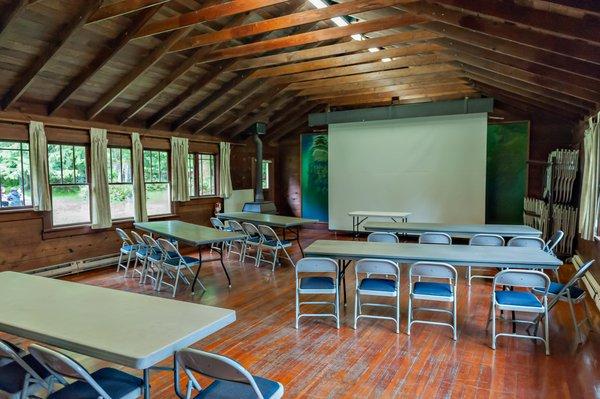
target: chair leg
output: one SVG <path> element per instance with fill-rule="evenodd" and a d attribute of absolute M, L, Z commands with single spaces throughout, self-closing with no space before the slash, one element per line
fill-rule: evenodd
<path fill-rule="evenodd" d="M 471 267 L 470 265 L 467 269 L 467 274 L 468 286 L 471 286 Z"/>
<path fill-rule="evenodd" d="M 593 328 L 593 326 L 591 320 L 591 316 L 588 304 L 584 297 L 583 301 L 584 309 L 586 318 L 590 331 L 594 331 Z"/>
<path fill-rule="evenodd" d="M 556 282 L 560 283 L 560 279 L 558 269 L 554 269 L 556 270 L 553 270 L 556 280 Z"/>
<path fill-rule="evenodd" d="M 257 251 L 255 255 L 256 259 L 255 260 L 255 267 L 259 267 L 262 260 L 262 247 L 258 246 L 257 249 Z"/>
<path fill-rule="evenodd" d="M 411 335 L 410 334 L 412 319 L 412 297 L 410 293 L 409 292 L 408 303 L 408 307 L 407 311 L 408 315 L 407 320 L 408 324 L 407 329 L 407 335 Z"/>
<path fill-rule="evenodd" d="M 355 305 L 354 314 L 353 327 L 356 331 L 357 325 L 357 321 L 359 309 L 359 304 L 358 306 L 359 298 L 359 294 L 357 289 L 355 292 Z"/>
<path fill-rule="evenodd" d="M 272 268 L 272 272 L 274 272 L 275 267 L 277 259 L 278 252 L 278 248 L 275 248 L 274 252 L 273 250 L 273 257 Z"/>
<path fill-rule="evenodd" d="M 118 273 L 121 267 L 122 267 L 121 262 L 122 262 L 123 252 L 120 252 L 120 253 L 117 265 L 117 271 Z"/>
<path fill-rule="evenodd" d="M 453 303 L 453 340 L 456 341 L 457 339 L 457 303 L 456 298 L 455 296 Z"/>
<path fill-rule="evenodd" d="M 175 280 L 173 286 L 173 293 L 172 297 L 175 297 L 177 288 L 180 275 L 180 270 L 178 267 L 176 274 Z"/>
<path fill-rule="evenodd" d="M 496 350 L 496 326 L 495 307 L 496 306 L 492 305 L 492 313 L 491 317 L 492 329 L 492 349 Z"/>
<path fill-rule="evenodd" d="M 287 258 L 293 267 L 295 267 L 295 264 L 291 257 L 285 248 L 283 248 L 284 253 L 285 253 Z"/>
<path fill-rule="evenodd" d="M 296 284 L 295 303 L 296 301 L 295 306 L 295 328 L 298 329 L 299 313 L 299 294 L 297 284 L 298 286 L 298 282 L 296 280 Z"/>
<path fill-rule="evenodd" d="M 399 334 L 400 330 L 400 293 L 398 290 L 396 298 L 396 333 Z"/>
<path fill-rule="evenodd" d="M 132 251 L 131 251 L 128 253 L 127 262 L 125 266 L 124 278 L 128 276 L 127 275 L 129 268 L 131 260 Z"/>
<path fill-rule="evenodd" d="M 339 331 L 340 325 L 340 321 L 339 302 L 339 286 L 336 287 L 335 301 L 335 305 L 336 323 L 336 327 Z"/>
<path fill-rule="evenodd" d="M 546 308 L 544 320 L 544 333 L 545 351 L 547 356 L 550 355 L 549 342 L 549 323 L 548 318 L 549 320 L 547 309 L 547 305 Z"/>
<path fill-rule="evenodd" d="M 582 342 L 581 335 L 577 319 L 575 313 L 573 304 L 571 299 L 570 298 L 566 301 L 568 302 L 571 318 L 574 326 L 576 336 L 576 340 L 578 344 L 579 343 Z"/>

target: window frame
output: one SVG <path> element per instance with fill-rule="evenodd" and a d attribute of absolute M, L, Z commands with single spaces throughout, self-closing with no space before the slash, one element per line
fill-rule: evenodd
<path fill-rule="evenodd" d="M 0 203 L 0 214 L 1 213 L 7 212 L 24 211 L 28 211 L 34 209 L 33 202 L 33 183 L 31 177 L 31 163 L 29 160 L 29 173 L 30 201 L 31 205 L 13 206 L 2 207 Z M 3 143 L 21 143 L 21 148 L 17 150 L 21 152 L 20 162 L 21 168 L 21 174 L 23 174 L 24 168 L 24 164 L 23 160 L 24 152 L 27 152 L 29 158 L 30 156 L 30 151 L 29 142 L 26 140 L 15 140 L 1 139 L 0 142 Z M 21 186 L 20 184 L 24 196 L 24 185 L 25 179 L 21 176 Z M 22 144 L 28 144 L 28 150 L 22 150 Z M 1 196 L 2 176 L 0 176 L 0 196 Z M 6 149 L 0 149 L 1 151 Z M 1 197 L 0 202 L 2 201 Z"/>
<path fill-rule="evenodd" d="M 133 190 L 133 149 L 130 147 L 113 145 L 107 147 L 107 159 L 108 163 L 112 168 L 112 149 L 120 149 L 121 181 L 119 182 L 111 182 L 111 169 L 107 164 L 108 170 L 108 179 L 109 195 L 110 197 L 110 185 L 131 185 Z M 131 173 L 131 182 L 123 182 L 123 150 L 129 150 L 130 154 L 129 161 L 129 166 Z M 112 218 L 112 212 L 111 215 L 112 221 L 126 221 L 134 219 L 134 215 L 128 217 L 122 218 Z M 132 209 L 132 213 L 135 213 L 134 209 Z M 109 206 L 111 202 L 109 197 Z"/>
<path fill-rule="evenodd" d="M 269 159 L 263 159 L 262 161 L 261 174 L 260 178 L 261 180 L 261 186 L 263 190 L 268 190 L 272 189 L 271 180 L 272 175 L 271 170 L 271 165 L 273 165 L 273 161 Z M 265 179 L 263 179 L 263 171 L 266 164 L 267 171 L 266 176 L 266 188 L 265 185 Z"/>
<path fill-rule="evenodd" d="M 146 210 L 148 213 L 148 217 L 151 218 L 159 217 L 173 214 L 173 202 L 171 199 L 171 192 L 172 188 L 170 164 L 171 151 L 164 149 L 157 149 L 149 148 L 147 149 L 143 149 L 142 157 L 144 176 L 144 184 L 146 188 L 146 197 L 148 197 L 147 185 L 152 184 L 167 184 L 169 192 L 169 209 L 167 213 L 153 214 L 149 214 L 147 204 L 148 200 L 146 198 Z M 166 181 L 155 181 L 146 179 L 146 164 L 145 166 L 146 155 L 145 157 L 146 152 L 166 153 Z M 150 167 L 150 177 L 152 177 L 152 164 Z M 159 169 L 159 177 L 162 173 Z M 160 154 L 159 156 L 159 164 L 160 162 Z"/>
<path fill-rule="evenodd" d="M 218 187 L 217 183 L 218 179 L 218 154 L 207 152 L 189 152 L 188 157 L 192 155 L 194 160 L 193 175 L 194 186 L 192 198 L 207 198 L 218 197 Z M 209 194 L 200 194 L 201 175 L 200 168 L 201 162 L 201 158 L 203 155 L 212 157 L 213 175 L 213 193 Z"/>

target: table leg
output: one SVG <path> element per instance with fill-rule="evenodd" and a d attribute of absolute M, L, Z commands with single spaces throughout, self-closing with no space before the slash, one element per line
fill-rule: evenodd
<path fill-rule="evenodd" d="M 220 256 L 220 262 L 223 269 L 225 273 L 228 280 L 228 285 L 230 289 L 231 287 L 231 280 L 223 260 L 223 251 L 221 250 L 222 251 L 218 251 Z"/>
<path fill-rule="evenodd" d="M 296 229 L 295 233 L 296 235 L 295 240 L 296 240 L 301 252 L 302 256 L 302 257 L 306 257 L 305 256 L 300 240 L 300 226 L 297 226 Z"/>
<path fill-rule="evenodd" d="M 150 370 L 148 369 L 144 369 L 143 372 L 143 378 L 144 384 L 143 391 L 144 399 L 150 399 Z"/>
<path fill-rule="evenodd" d="M 201 246 L 198 246 L 198 256 L 199 264 L 194 278 L 191 289 L 193 295 L 195 287 L 199 274 L 201 269 L 202 263 L 202 257 Z"/>

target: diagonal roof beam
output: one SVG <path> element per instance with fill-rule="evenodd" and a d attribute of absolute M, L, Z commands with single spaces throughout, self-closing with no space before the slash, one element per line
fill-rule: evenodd
<path fill-rule="evenodd" d="M 6 5 L 0 9 L 0 42 L 2 39 L 3 34 L 6 32 L 6 29 L 11 22 L 12 21 L 17 19 L 20 13 L 29 2 L 26 0 L 14 0 Z"/>
<path fill-rule="evenodd" d="M 393 91 L 384 91 L 368 95 L 361 94 L 357 95 L 342 96 L 336 98 L 328 99 L 328 104 L 335 106 L 340 106 L 362 104 L 366 104 L 376 102 L 386 102 L 390 103 L 395 96 L 400 100 L 405 100 L 419 98 L 427 98 L 431 96 L 450 95 L 455 95 L 458 99 L 468 93 L 472 93 L 476 91 L 472 86 L 463 84 L 458 85 L 441 85 L 433 87 L 407 90 Z"/>
<path fill-rule="evenodd" d="M 545 1 L 559 5 L 577 9 L 582 10 L 593 12 L 600 15 L 600 3 L 596 0 L 545 0 Z"/>
<path fill-rule="evenodd" d="M 316 109 L 324 105 L 321 103 L 307 102 L 304 106 L 300 112 L 298 112 L 296 117 L 293 117 L 277 125 L 273 126 L 272 131 L 273 129 L 274 133 L 267 137 L 268 143 L 270 145 L 274 145 L 286 136 L 297 128 L 304 124 L 308 127 L 308 114 L 309 114 Z"/>
<path fill-rule="evenodd" d="M 269 106 L 258 113 L 258 114 L 249 116 L 249 117 L 241 121 L 233 131 L 229 134 L 229 138 L 232 139 L 236 137 L 242 133 L 253 123 L 259 121 L 266 121 L 269 117 L 271 115 L 279 110 L 279 109 L 293 101 L 297 101 L 297 99 L 288 97 L 282 94 L 279 98 L 269 104 Z"/>
<path fill-rule="evenodd" d="M 93 61 L 86 66 L 52 101 L 47 109 L 50 116 L 67 103 L 67 102 L 80 87 L 84 84 L 128 43 L 132 35 L 136 32 L 157 13 L 161 6 L 159 5 L 149 8 L 147 8 L 134 19 L 131 23 L 119 36 L 114 39 L 109 41 L 97 54 Z"/>
<path fill-rule="evenodd" d="M 156 22 L 148 25 L 135 36 L 137 38 L 149 36 L 193 26 L 193 25 L 234 15 L 251 11 L 281 3 L 287 3 L 287 0 L 234 0 L 206 7 L 184 14 L 179 15 Z"/>
<path fill-rule="evenodd" d="M 65 44 L 72 35 L 84 24 L 87 19 L 101 4 L 101 0 L 92 0 L 84 2 L 84 6 L 80 8 L 76 15 L 70 19 L 68 23 L 60 28 L 55 38 L 37 57 L 32 64 L 27 67 L 24 73 L 18 81 L 9 90 L 3 97 L 0 103 L 0 108 L 5 109 L 19 99 L 25 92 L 36 76 Z"/>
<path fill-rule="evenodd" d="M 119 16 L 125 15 L 151 7 L 163 4 L 171 0 L 124 0 L 116 2 L 101 7 L 88 18 L 87 23 L 93 23 L 102 21 Z"/>

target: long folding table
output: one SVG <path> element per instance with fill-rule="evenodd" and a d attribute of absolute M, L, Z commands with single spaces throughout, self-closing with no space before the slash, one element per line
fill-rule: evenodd
<path fill-rule="evenodd" d="M 244 238 L 243 234 L 223 231 L 213 228 L 189 223 L 176 220 L 167 220 L 169 221 L 146 222 L 134 223 L 135 228 L 160 236 L 176 240 L 198 248 L 198 253 L 199 265 L 197 269 L 191 289 L 193 294 L 203 261 L 201 252 L 202 246 Z M 223 250 L 213 248 L 213 250 L 219 253 L 219 260 L 228 280 L 229 287 L 231 287 L 231 280 L 223 260 Z"/>
<path fill-rule="evenodd" d="M 554 270 L 562 265 L 562 261 L 550 254 L 538 249 L 519 247 L 490 247 L 462 245 L 447 245 L 404 243 L 386 243 L 357 241 L 317 240 L 305 249 L 307 256 L 313 257 L 318 256 L 336 259 L 340 265 L 340 279 L 344 284 L 344 299 L 345 295 L 345 272 L 351 261 L 366 258 L 387 259 L 404 264 L 409 264 L 421 261 L 445 262 L 457 266 L 470 266 L 496 268 L 505 267 L 528 269 L 545 269 Z"/>
<path fill-rule="evenodd" d="M 390 218 L 393 222 L 392 223 L 398 223 L 398 219 L 402 222 L 407 222 L 408 218 L 412 213 L 407 212 L 398 212 L 376 211 L 352 211 L 347 214 L 352 217 L 353 223 L 353 232 L 356 238 L 359 233 L 360 226 L 365 222 L 371 217 Z"/>
<path fill-rule="evenodd" d="M 176 351 L 187 347 L 236 321 L 235 311 L 227 309 L 162 298 L 13 272 L 0 272 L 0 331 L 88 356 L 143 371 L 145 399 L 150 397 L 149 376 L 151 369 L 173 371 L 176 395 L 183 398 L 179 385 L 179 372 L 174 355 Z M 174 367 L 152 367 L 171 356 L 174 360 Z"/>
<path fill-rule="evenodd" d="M 542 232 L 529 226 L 521 225 L 489 224 L 454 224 L 432 223 L 405 223 L 383 222 L 367 222 L 363 228 L 367 231 L 379 231 L 401 233 L 411 235 L 419 235 L 426 232 L 442 232 L 448 234 L 453 237 L 458 237 L 467 238 L 477 234 L 496 234 L 505 237 L 525 236 L 540 237 Z"/>
<path fill-rule="evenodd" d="M 318 220 L 270 214 L 249 212 L 227 212 L 216 215 L 221 219 L 248 222 L 257 225 L 266 225 L 272 227 L 281 228 L 283 232 L 282 239 L 286 240 L 286 231 L 291 231 L 295 236 L 291 239 L 296 241 L 300 249 L 303 257 L 304 255 L 304 251 L 300 242 L 300 228 L 302 225 L 315 223 Z"/>

